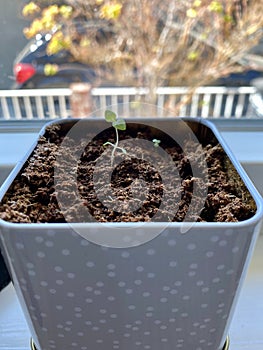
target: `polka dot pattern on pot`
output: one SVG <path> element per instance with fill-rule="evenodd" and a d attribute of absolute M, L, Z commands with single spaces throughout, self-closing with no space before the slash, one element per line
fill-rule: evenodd
<path fill-rule="evenodd" d="M 163 350 L 177 349 L 198 350 L 219 349 L 233 300 L 240 276 L 236 273 L 244 262 L 242 256 L 247 248 L 247 233 L 228 229 L 223 233 L 200 232 L 181 234 L 168 228 L 162 234 L 146 244 L 137 247 L 122 249 L 101 247 L 85 240 L 71 231 L 66 232 L 42 230 L 35 237 L 31 232 L 14 237 L 14 248 L 21 253 L 13 256 L 18 270 L 16 274 L 19 278 L 13 282 L 18 284 L 28 309 L 41 350 L 84 349 L 111 350 L 109 349 L 132 350 L 136 349 Z"/>

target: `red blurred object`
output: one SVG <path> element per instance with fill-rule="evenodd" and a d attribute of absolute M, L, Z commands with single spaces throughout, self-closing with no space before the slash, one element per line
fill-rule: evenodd
<path fill-rule="evenodd" d="M 29 79 L 36 73 L 36 69 L 31 64 L 23 63 L 19 63 L 14 66 L 14 73 L 16 78 L 16 82 L 20 84 L 24 83 L 25 82 Z"/>

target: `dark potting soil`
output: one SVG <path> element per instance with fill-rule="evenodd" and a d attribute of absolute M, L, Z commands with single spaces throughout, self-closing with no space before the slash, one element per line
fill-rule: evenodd
<path fill-rule="evenodd" d="M 139 157 L 140 148 L 130 140 L 151 140 L 155 137 L 149 127 L 142 128 L 138 131 L 128 127 L 126 131 L 119 131 L 120 140 L 130 139 L 125 148 L 126 155 L 120 149 L 116 151 L 111 165 L 112 146 L 103 144 L 108 141 L 115 143 L 116 134 L 113 128 L 108 128 L 94 138 L 87 144 L 88 137 L 80 139 L 77 146 L 64 134 L 59 124 L 47 128 L 45 135 L 41 137 L 34 151 L 4 197 L 0 205 L 0 218 L 9 222 L 24 223 L 52 223 L 97 221 L 102 222 L 126 222 L 151 221 L 175 221 L 235 222 L 245 220 L 253 216 L 255 212 L 255 204 L 236 171 L 228 159 L 223 149 L 218 143 L 199 145 L 187 140 L 182 148 L 173 140 L 165 135 L 158 135 L 161 149 L 173 160 L 164 166 L 164 161 L 156 155 L 160 149 L 153 144 Z M 97 160 L 104 153 L 103 170 L 96 175 Z M 59 170 L 54 181 L 54 168 L 58 158 L 63 160 L 59 165 Z M 202 162 L 202 157 L 205 158 L 208 174 L 198 164 Z M 192 166 L 193 161 L 199 172 L 199 177 L 195 176 Z M 61 147 L 62 140 L 66 140 L 69 148 Z M 116 200 L 122 205 L 120 210 L 114 204 Z M 133 201 L 133 207 L 129 206 L 129 200 Z M 76 165 L 76 154 L 80 156 Z M 179 181 L 173 181 L 173 177 L 178 179 L 179 175 Z M 109 186 L 104 185 L 110 182 Z"/>

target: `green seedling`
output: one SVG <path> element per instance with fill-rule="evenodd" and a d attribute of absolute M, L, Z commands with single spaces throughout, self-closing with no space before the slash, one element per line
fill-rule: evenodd
<path fill-rule="evenodd" d="M 122 153 L 127 154 L 127 151 L 123 148 L 118 146 L 119 141 L 119 137 L 118 130 L 126 130 L 126 123 L 124 119 L 121 119 L 117 118 L 117 114 L 112 111 L 108 110 L 106 110 L 105 113 L 105 120 L 110 123 L 111 123 L 115 130 L 116 136 L 116 140 L 115 144 L 112 143 L 108 141 L 103 144 L 104 146 L 109 145 L 110 145 L 113 147 L 111 155 L 111 166 L 113 165 L 115 153 L 117 149 L 122 151 Z"/>
<path fill-rule="evenodd" d="M 157 139 L 153 139 L 152 141 L 154 145 L 154 147 L 159 147 L 159 145 L 161 142 L 161 141 Z"/>

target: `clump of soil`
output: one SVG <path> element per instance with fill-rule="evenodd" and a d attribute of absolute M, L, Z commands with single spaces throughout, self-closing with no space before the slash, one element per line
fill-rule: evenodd
<path fill-rule="evenodd" d="M 98 135 L 87 144 L 88 137 L 80 139 L 77 146 L 66 136 L 60 124 L 56 124 L 47 128 L 44 136 L 41 137 L 34 151 L 4 197 L 0 205 L 0 218 L 9 222 L 40 223 L 87 222 L 87 221 L 112 222 L 160 221 L 166 220 L 175 222 L 188 221 L 223 222 L 231 222 L 246 220 L 255 214 L 255 204 L 229 160 L 221 146 L 216 142 L 200 145 L 187 141 L 182 148 L 173 140 L 165 134 L 159 134 L 160 146 L 172 160 L 172 166 L 161 176 L 159 170 L 164 166 L 157 156 L 155 163 L 148 162 L 149 156 L 153 157 L 154 151 L 149 151 L 150 155 L 142 154 L 140 158 L 133 156 L 139 152 L 131 141 L 125 148 L 126 156 L 119 150 L 115 153 L 113 167 L 111 167 L 111 151 L 106 154 L 104 170 L 100 173 L 96 187 L 94 183 L 94 174 L 99 157 L 105 152 L 105 141 L 115 142 L 115 133 L 113 128 L 109 128 Z M 137 130 L 127 127 L 126 131 L 120 132 L 120 140 L 133 139 L 151 140 L 155 137 L 150 127 L 141 127 Z M 193 175 L 192 162 L 198 163 L 203 155 L 207 164 L 208 173 L 201 173 L 199 177 Z M 63 160 L 59 174 L 54 182 L 54 169 L 58 157 Z M 113 204 L 115 199 L 122 204 L 122 210 L 117 210 Z M 135 205 L 134 210 L 129 210 L 128 201 L 133 199 Z M 173 174 L 180 175 L 180 182 L 174 182 L 172 178 Z M 61 141 L 67 139 L 68 149 L 61 147 Z M 162 205 L 165 193 L 170 193 L 166 204 Z M 110 186 L 104 186 L 108 179 L 110 173 Z M 76 165 L 75 154 L 81 154 Z M 188 209 L 192 207 L 200 209 L 196 212 Z M 172 211 L 173 206 L 177 208 Z"/>

